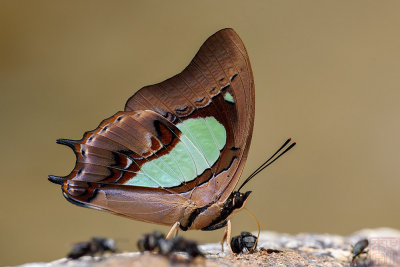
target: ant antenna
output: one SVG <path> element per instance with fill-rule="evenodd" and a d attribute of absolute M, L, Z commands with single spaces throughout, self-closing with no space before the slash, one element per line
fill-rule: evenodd
<path fill-rule="evenodd" d="M 286 140 L 284 144 L 267 160 L 256 169 L 242 184 L 239 188 L 238 191 L 239 192 L 241 188 L 259 173 L 274 162 L 283 155 L 296 145 L 296 143 L 295 142 L 291 144 L 280 154 L 276 157 L 275 156 L 290 143 L 291 139 L 290 137 L 288 140 Z"/>

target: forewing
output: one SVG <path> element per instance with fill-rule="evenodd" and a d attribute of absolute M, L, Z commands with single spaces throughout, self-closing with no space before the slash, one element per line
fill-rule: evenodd
<path fill-rule="evenodd" d="M 142 88 L 128 100 L 125 107 L 126 111 L 141 109 L 151 109 L 162 115 L 175 124 L 180 123 L 191 118 L 200 118 L 213 117 L 225 127 L 227 138 L 226 143 L 220 154 L 218 161 L 211 167 L 213 176 L 222 175 L 217 181 L 210 181 L 207 194 L 211 198 L 216 198 L 224 201 L 229 195 L 240 178 L 247 156 L 252 134 L 254 119 L 255 96 L 253 76 L 247 52 L 243 43 L 238 35 L 231 29 L 224 29 L 211 36 L 202 46 L 190 64 L 179 74 L 161 83 Z M 195 134 L 189 127 L 188 134 Z M 204 148 L 201 153 L 205 154 Z"/>

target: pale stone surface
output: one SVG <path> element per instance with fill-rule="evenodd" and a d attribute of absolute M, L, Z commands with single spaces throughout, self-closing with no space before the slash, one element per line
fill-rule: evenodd
<path fill-rule="evenodd" d="M 92 258 L 88 256 L 83 257 L 78 260 L 72 260 L 62 259 L 47 263 L 30 263 L 19 266 L 24 267 L 61 267 L 94 266 L 98 267 L 115 266 L 179 266 L 186 265 L 217 266 L 350 266 L 351 256 L 351 246 L 361 239 L 367 238 L 371 240 L 375 238 L 381 238 L 383 241 L 392 240 L 391 243 L 384 242 L 384 250 L 372 247 L 370 242 L 369 255 L 374 255 L 374 258 L 385 262 L 368 261 L 368 256 L 360 257 L 357 266 L 372 266 L 379 263 L 385 263 L 385 266 L 400 266 L 400 231 L 387 228 L 381 228 L 377 229 L 367 229 L 359 231 L 349 236 L 344 237 L 337 235 L 304 233 L 296 235 L 281 234 L 274 232 L 265 231 L 261 233 L 258 248 L 273 249 L 277 249 L 283 251 L 280 253 L 269 253 L 266 251 L 260 251 L 253 254 L 249 254 L 233 255 L 228 252 L 222 252 L 219 244 L 208 244 L 200 246 L 201 250 L 206 254 L 206 259 L 198 258 L 190 262 L 184 254 L 178 254 L 170 258 L 148 253 L 141 254 L 136 252 L 116 254 L 108 256 L 102 258 L 98 257 Z"/>

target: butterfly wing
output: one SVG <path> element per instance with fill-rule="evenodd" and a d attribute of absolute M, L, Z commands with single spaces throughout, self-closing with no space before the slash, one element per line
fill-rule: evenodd
<path fill-rule="evenodd" d="M 77 158 L 75 169 L 66 177 L 49 176 L 51 181 L 62 184 L 64 197 L 75 204 L 102 210 L 139 220 L 166 225 L 170 225 L 182 218 L 188 210 L 208 205 L 214 201 L 225 201 L 237 183 L 244 166 L 250 144 L 254 119 L 254 85 L 251 68 L 246 50 L 238 35 L 231 29 L 224 29 L 211 36 L 202 46 L 190 64 L 179 74 L 163 82 L 142 88 L 127 101 L 125 110 L 103 121 L 95 130 L 86 133 L 80 141 L 74 141 L 62 139 L 57 142 L 70 146 L 74 150 Z"/>
<path fill-rule="evenodd" d="M 251 140 L 254 122 L 255 98 L 254 81 L 249 59 L 245 46 L 233 29 L 223 29 L 212 36 L 205 42 L 189 65 L 179 74 L 161 83 L 142 88 L 128 100 L 125 107 L 126 111 L 141 109 L 152 109 L 174 123 L 181 123 L 191 118 L 198 118 L 213 117 L 222 124 L 226 131 L 227 139 L 226 144 L 220 155 L 216 164 L 212 166 L 212 172 L 215 176 L 223 172 L 224 178 L 216 185 L 210 183 L 210 192 L 223 202 L 229 196 L 239 179 L 246 160 Z M 201 149 L 204 154 L 205 148 Z"/>

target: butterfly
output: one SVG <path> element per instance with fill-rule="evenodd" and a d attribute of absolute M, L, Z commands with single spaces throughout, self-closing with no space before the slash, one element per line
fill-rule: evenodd
<path fill-rule="evenodd" d="M 214 230 L 227 226 L 223 239 L 230 239 L 230 217 L 236 212 L 243 208 L 251 192 L 238 192 L 257 172 L 253 173 L 237 191 L 233 191 L 241 175 L 247 158 L 253 131 L 255 111 L 255 90 L 252 70 L 246 49 L 242 41 L 233 29 L 223 29 L 208 38 L 187 67 L 180 73 L 160 83 L 144 87 L 126 101 L 125 109 L 102 121 L 95 130 L 86 132 L 81 140 L 58 139 L 57 143 L 68 146 L 73 149 L 76 156 L 76 165 L 70 174 L 64 177 L 50 175 L 48 180 L 61 185 L 64 197 L 73 204 L 104 211 L 136 220 L 157 224 L 172 226 L 169 236 L 176 235 L 178 230 Z M 267 166 L 263 165 L 255 171 L 260 171 Z"/>

